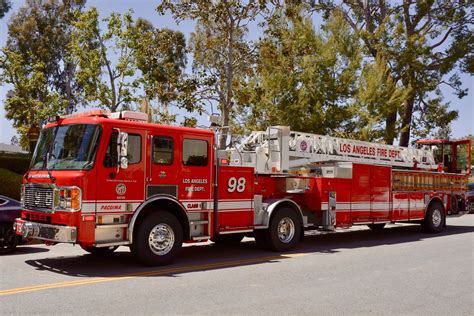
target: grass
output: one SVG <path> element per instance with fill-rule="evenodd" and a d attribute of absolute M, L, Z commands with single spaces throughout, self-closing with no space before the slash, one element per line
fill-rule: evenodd
<path fill-rule="evenodd" d="M 18 174 L 6 169 L 0 168 L 0 194 L 20 201 L 21 186 L 22 182 L 22 175 Z"/>

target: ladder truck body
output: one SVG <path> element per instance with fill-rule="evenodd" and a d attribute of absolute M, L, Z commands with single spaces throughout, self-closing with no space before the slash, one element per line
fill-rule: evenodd
<path fill-rule="evenodd" d="M 22 187 L 22 213 L 15 223 L 16 232 L 24 237 L 38 239 L 51 244 L 63 242 L 80 245 L 85 250 L 94 254 L 112 252 L 120 245 L 127 245 L 140 262 L 151 265 L 168 263 L 177 255 L 182 244 L 211 240 L 217 243 L 239 243 L 244 236 L 252 236 L 260 246 L 277 251 L 292 249 L 304 234 L 304 230 L 321 230 L 332 231 L 336 228 L 362 224 L 377 230 L 392 222 L 418 222 L 426 232 L 439 232 L 444 228 L 446 215 L 465 213 L 463 201 L 468 172 L 457 162 L 460 172 L 439 170 L 440 162 L 432 149 L 412 149 L 297 132 L 283 126 L 270 127 L 265 132 L 254 132 L 233 148 L 219 149 L 220 139 L 224 137 L 219 128 L 201 129 L 148 124 L 146 114 L 131 112 L 109 113 L 96 110 L 57 119 L 47 124 L 43 130 Z M 470 143 L 460 143 L 458 152 L 451 151 L 451 162 L 466 151 L 470 156 Z M 470 169 L 468 160 L 465 167 Z"/>

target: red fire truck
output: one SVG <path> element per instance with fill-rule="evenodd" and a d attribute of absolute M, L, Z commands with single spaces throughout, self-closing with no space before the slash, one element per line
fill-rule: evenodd
<path fill-rule="evenodd" d="M 289 127 L 279 126 L 269 127 L 266 131 L 254 132 L 225 149 L 219 149 L 218 144 L 229 138 L 220 132 L 220 128 L 201 129 L 169 126 L 148 123 L 146 114 L 133 112 L 107 113 L 99 109 L 56 119 L 44 127 L 34 153 L 29 171 L 25 174 L 22 189 L 22 213 L 15 223 L 15 231 L 26 238 L 40 239 L 49 244 L 62 243 L 78 244 L 85 250 L 96 255 L 114 251 L 118 246 L 128 245 L 136 258 L 144 264 L 153 265 L 167 263 L 176 256 L 183 243 L 211 240 L 217 243 L 238 243 L 245 236 L 253 236 L 260 246 L 277 251 L 292 249 L 304 235 L 304 230 L 318 229 L 332 231 L 336 228 L 362 224 L 376 230 L 383 228 L 386 223 L 403 222 L 420 223 L 423 231 L 435 233 L 444 229 L 446 216 L 465 212 L 464 197 L 470 165 L 470 141 L 444 143 L 439 157 L 440 144 L 426 142 L 419 145 L 426 148 L 406 148 L 291 131 Z"/>

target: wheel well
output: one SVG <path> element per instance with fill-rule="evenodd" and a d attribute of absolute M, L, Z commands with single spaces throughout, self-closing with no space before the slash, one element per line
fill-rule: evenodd
<path fill-rule="evenodd" d="M 145 218 L 151 213 L 160 211 L 167 212 L 173 215 L 177 218 L 181 225 L 183 230 L 183 238 L 188 240 L 190 232 L 189 222 L 186 214 L 182 206 L 176 202 L 170 199 L 158 199 L 149 203 L 141 209 L 133 228 L 138 227 Z M 134 229 L 134 235 L 137 231 Z"/>
<path fill-rule="evenodd" d="M 441 198 L 437 197 L 433 197 L 430 201 L 427 206 L 425 214 L 428 211 L 432 205 L 436 204 L 440 204 L 442 207 L 444 212 L 446 211 L 442 201 Z"/>
<path fill-rule="evenodd" d="M 301 211 L 298 208 L 295 204 L 289 201 L 283 201 L 277 204 L 273 212 L 272 212 L 269 224 L 279 209 L 286 208 L 291 209 L 295 214 L 300 221 L 301 226 L 303 226 L 303 220 Z"/>

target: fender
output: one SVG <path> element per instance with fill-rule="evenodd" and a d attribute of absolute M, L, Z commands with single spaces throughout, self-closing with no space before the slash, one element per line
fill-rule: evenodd
<path fill-rule="evenodd" d="M 149 205 L 157 201 L 161 200 L 165 200 L 174 203 L 180 209 L 182 214 L 176 214 L 178 215 L 182 215 L 185 217 L 187 224 L 189 221 L 185 208 L 180 201 L 179 201 L 173 196 L 165 194 L 158 194 L 144 201 L 136 210 L 133 215 L 128 227 L 128 239 L 131 244 L 133 241 L 133 231 L 137 220 L 143 210 Z M 186 236 L 186 227 L 183 227 L 183 232 Z M 180 220 L 179 216 L 177 220 Z"/>
<path fill-rule="evenodd" d="M 440 196 L 436 195 L 431 197 L 430 196 L 426 194 L 425 197 L 425 214 L 427 213 L 429 205 L 435 200 L 441 203 L 446 213 L 446 209 L 447 209 L 445 204 L 443 200 Z"/>
<path fill-rule="evenodd" d="M 301 219 L 301 222 L 306 228 L 307 224 L 301 210 L 301 209 L 297 203 L 289 199 L 268 199 L 264 201 L 263 202 L 263 212 L 261 220 L 262 220 L 261 224 L 264 226 L 258 228 L 268 228 L 269 226 L 270 220 L 273 213 L 279 207 L 283 205 L 281 204 L 286 204 L 292 208 L 296 209 L 297 210 L 299 214 Z"/>

